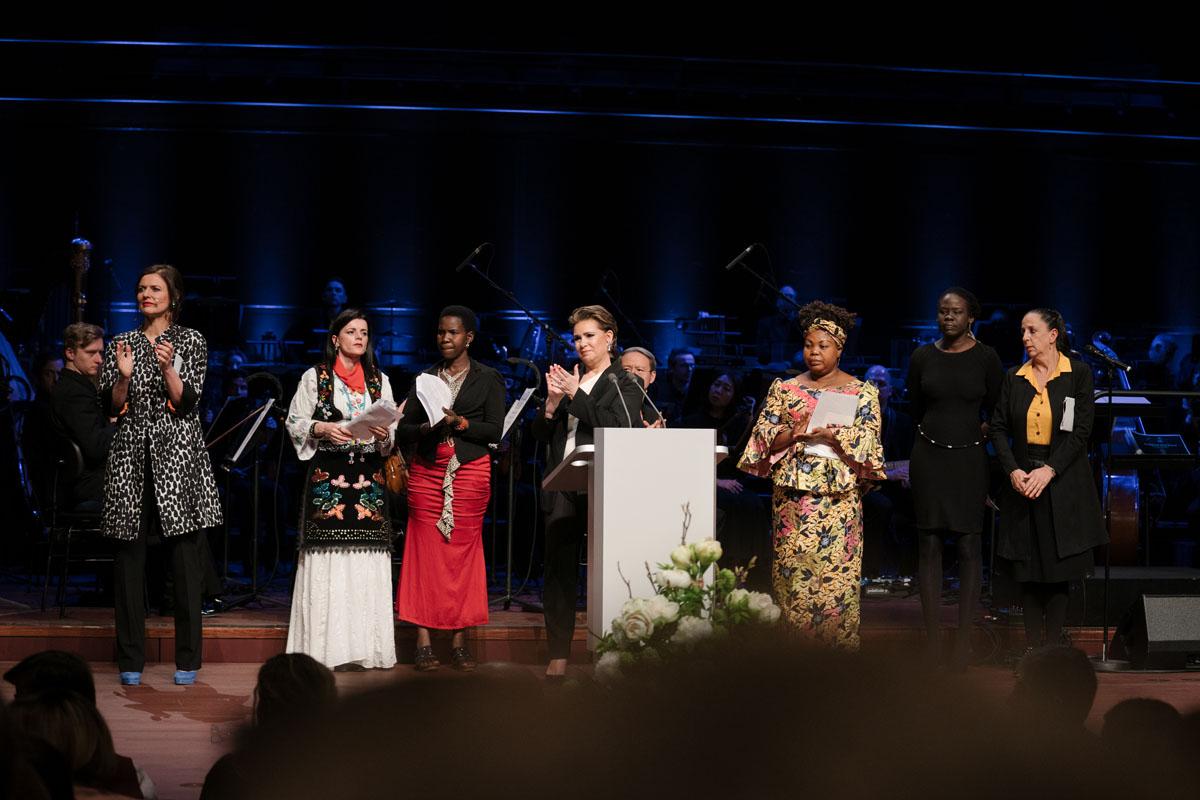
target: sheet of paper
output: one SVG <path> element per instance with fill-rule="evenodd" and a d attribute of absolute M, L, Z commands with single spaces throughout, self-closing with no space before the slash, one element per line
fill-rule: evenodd
<path fill-rule="evenodd" d="M 449 386 L 437 376 L 424 373 L 417 375 L 416 384 L 416 391 L 418 399 L 425 411 L 430 425 L 435 425 L 445 417 L 444 408 L 450 408 L 453 402 Z"/>
<path fill-rule="evenodd" d="M 858 400 L 857 396 L 833 392 L 822 392 L 819 397 L 808 427 L 809 431 L 832 425 L 847 427 L 853 424 L 857 410 Z M 827 445 L 808 445 L 805 449 L 805 453 L 827 458 L 839 458 L 838 454 Z"/>
<path fill-rule="evenodd" d="M 362 414 L 352 420 L 341 422 L 341 426 L 357 439 L 366 440 L 373 439 L 373 434 L 368 430 L 372 427 L 388 427 L 398 420 L 398 411 L 393 401 L 386 399 L 380 399 L 367 408 Z"/>
<path fill-rule="evenodd" d="M 503 439 L 515 421 L 520 415 L 528 402 L 534 391 L 533 387 L 527 387 L 509 409 L 504 420 L 501 439 Z"/>

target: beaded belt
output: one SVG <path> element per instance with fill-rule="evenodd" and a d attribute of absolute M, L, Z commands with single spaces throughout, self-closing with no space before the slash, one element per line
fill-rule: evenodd
<path fill-rule="evenodd" d="M 940 448 L 951 450 L 972 448 L 980 446 L 984 444 L 984 440 L 980 440 L 966 444 L 951 444 L 940 442 L 934 439 L 925 432 L 919 423 L 917 429 L 922 438 L 931 444 Z"/>

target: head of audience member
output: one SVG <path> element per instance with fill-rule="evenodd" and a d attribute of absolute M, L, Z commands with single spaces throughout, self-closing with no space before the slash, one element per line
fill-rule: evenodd
<path fill-rule="evenodd" d="M 331 319 L 340 314 L 347 302 L 347 296 L 344 284 L 339 278 L 332 278 L 323 286 L 321 297 L 322 305 Z"/>
<path fill-rule="evenodd" d="M 248 752 L 246 791 L 256 799 L 335 796 L 347 800 L 394 795 L 397 784 L 397 754 L 419 767 L 402 773 L 407 795 L 444 794 L 450 776 L 454 795 L 514 795 L 529 785 L 563 786 L 578 800 L 612 797 L 620 786 L 634 786 L 648 795 L 705 798 L 799 796 L 867 797 L 888 786 L 903 796 L 998 798 L 1022 797 L 1031 785 L 1047 796 L 1119 796 L 1135 780 L 1090 759 L 1091 752 L 1060 750 L 1047 760 L 1049 733 L 1011 723 L 979 687 L 932 676 L 885 657 L 864 658 L 800 645 L 774 629 L 716 638 L 695 644 L 691 657 L 626 665 L 620 678 L 602 686 L 585 683 L 549 693 L 527 673 L 479 671 L 466 680 L 417 685 L 407 681 L 347 697 L 333 714 L 255 739 L 262 747 Z M 539 730 L 536 748 L 478 747 L 466 758 L 448 742 L 482 741 L 496 730 Z M 719 740 L 719 764 L 697 755 L 696 730 L 711 730 Z M 889 737 L 866 758 L 863 751 L 887 724 L 903 725 L 904 735 Z"/>
<path fill-rule="evenodd" d="M 966 289 L 955 286 L 945 290 L 939 295 L 937 311 L 937 320 L 940 333 L 945 341 L 956 341 L 965 336 L 971 336 L 973 326 L 982 313 L 981 304 L 973 293 Z"/>
<path fill-rule="evenodd" d="M 813 378 L 818 379 L 836 371 L 849 334 L 856 322 L 856 315 L 839 306 L 814 300 L 802 307 L 798 313 L 799 326 L 804 332 L 803 356 L 806 367 Z"/>
<path fill-rule="evenodd" d="M 791 285 L 784 285 L 779 291 L 781 297 L 777 298 L 775 305 L 777 313 L 782 316 L 790 318 L 795 316 L 797 309 L 795 302 L 797 296 L 796 291 Z"/>
<path fill-rule="evenodd" d="M 87 323 L 73 323 L 65 328 L 63 336 L 64 344 L 64 368 L 88 378 L 94 382 L 98 380 L 103 361 L 104 345 L 104 330 L 98 326 Z"/>
<path fill-rule="evenodd" d="M 353 308 L 348 308 L 339 313 L 331 322 L 325 349 L 325 362 L 332 367 L 339 357 L 350 363 L 361 363 L 365 374 L 371 375 L 376 373 L 373 351 L 370 342 L 370 324 L 364 311 Z"/>
<path fill-rule="evenodd" d="M 256 726 L 275 725 L 321 713 L 332 707 L 338 697 L 333 673 L 321 663 L 304 653 L 283 653 L 268 659 L 259 670 L 255 691 L 254 722 Z"/>
<path fill-rule="evenodd" d="M 878 391 L 881 410 L 886 409 L 889 400 L 893 393 L 894 389 L 890 372 L 884 365 L 871 365 L 865 373 L 865 381 L 875 386 Z"/>
<path fill-rule="evenodd" d="M 1014 688 L 1011 707 L 1020 720 L 1041 726 L 1046 726 L 1061 730 L 1081 730 L 1092 708 L 1098 686 L 1094 668 L 1088 656 L 1078 649 L 1062 646 L 1038 649 L 1025 656 L 1019 667 L 1020 676 Z"/>
<path fill-rule="evenodd" d="M 628 374 L 639 379 L 644 389 L 648 389 L 654 382 L 656 378 L 656 359 L 653 353 L 645 348 L 635 346 L 625 348 L 620 359 L 621 368 Z"/>
<path fill-rule="evenodd" d="M 239 370 L 225 374 L 222 380 L 222 391 L 223 397 L 232 399 L 248 397 L 249 392 L 249 388 L 246 375 Z"/>
<path fill-rule="evenodd" d="M 706 405 L 707 413 L 712 417 L 719 419 L 724 419 L 730 416 L 737 410 L 737 406 L 734 402 L 740 391 L 742 381 L 741 374 L 727 370 L 718 373 L 710 384 L 706 399 Z"/>
<path fill-rule="evenodd" d="M 1067 329 L 1064 318 L 1057 310 L 1048 308 L 1037 308 L 1026 313 L 1021 320 L 1022 343 L 1027 357 L 1051 369 L 1057 361 L 1059 352 L 1069 347 Z"/>
<path fill-rule="evenodd" d="M 470 347 L 475 338 L 478 328 L 477 316 L 470 308 L 460 305 L 451 305 L 442 309 L 438 317 L 437 342 L 439 354 L 445 364 L 449 365 L 462 357 Z"/>
<path fill-rule="evenodd" d="M 226 371 L 237 371 L 245 368 L 247 361 L 246 355 L 240 349 L 232 349 L 226 352 L 223 361 L 223 366 Z"/>
<path fill-rule="evenodd" d="M 1160 334 L 1155 336 L 1150 345 L 1148 352 L 1148 358 L 1150 362 L 1158 366 L 1162 366 L 1169 365 L 1174 358 L 1177 348 L 1176 342 L 1170 337 L 1164 334 Z"/>
<path fill-rule="evenodd" d="M 57 650 L 46 650 L 27 657 L 5 672 L 3 679 L 13 685 L 15 698 L 20 699 L 49 689 L 64 689 L 73 691 L 91 703 L 95 703 L 95 687 L 93 675 L 87 663 L 75 654 Z"/>
<path fill-rule="evenodd" d="M 9 708 L 14 728 L 22 735 L 45 742 L 65 758 L 73 783 L 84 786 L 103 786 L 116 775 L 118 760 L 108 726 L 96 706 L 75 692 L 60 688 L 46 690 L 19 698 Z"/>
<path fill-rule="evenodd" d="M 696 365 L 694 352 L 687 348 L 676 348 L 670 351 L 668 358 L 668 377 L 675 388 L 681 392 L 686 392 L 690 384 Z"/>
<path fill-rule="evenodd" d="M 39 743 L 26 737 L 12 725 L 7 705 L 0 701 L 0 800 L 73 800 L 74 794 L 69 781 L 61 781 L 56 791 L 49 790 L 47 778 L 51 779 L 65 772 L 65 761 L 45 744 L 40 748 L 30 747 Z M 42 770 L 36 762 L 37 749 L 44 750 L 45 754 L 57 757 L 57 762 L 54 769 Z"/>
<path fill-rule="evenodd" d="M 45 352 L 37 355 L 33 362 L 31 370 L 36 396 L 48 396 L 53 390 L 64 367 L 64 359 L 55 353 Z"/>
<path fill-rule="evenodd" d="M 167 264 L 154 264 L 145 268 L 140 275 L 135 292 L 135 298 L 138 309 L 143 317 L 143 325 L 149 325 L 157 320 L 164 319 L 167 324 L 173 324 L 180 319 L 184 302 L 183 278 L 181 272 L 174 266 Z"/>
<path fill-rule="evenodd" d="M 572 327 L 572 336 L 580 361 L 588 372 L 606 369 L 610 364 L 615 351 L 618 328 L 616 320 L 608 310 L 599 305 L 587 305 L 574 310 L 567 321 Z"/>
<path fill-rule="evenodd" d="M 1189 743 L 1182 715 L 1171 705 L 1161 700 L 1146 698 L 1126 699 L 1115 705 L 1105 714 L 1100 737 L 1102 747 L 1110 757 L 1125 763 L 1138 765 L 1138 769 L 1148 780 L 1146 796 L 1161 796 L 1160 791 L 1174 785 L 1181 780 L 1195 755 L 1186 751 Z"/>

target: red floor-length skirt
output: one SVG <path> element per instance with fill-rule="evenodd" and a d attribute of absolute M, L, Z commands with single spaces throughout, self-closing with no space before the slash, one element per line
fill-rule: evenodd
<path fill-rule="evenodd" d="M 488 620 L 486 569 L 482 541 L 483 519 L 490 495 L 490 459 L 485 456 L 459 466 L 453 481 L 453 503 L 454 527 L 448 542 L 436 526 L 443 509 L 443 480 L 449 460 L 454 451 L 450 443 L 439 444 L 435 464 L 418 457 L 412 462 L 408 491 L 409 517 L 396 605 L 396 618 L 427 628 L 450 630 L 487 624 Z"/>

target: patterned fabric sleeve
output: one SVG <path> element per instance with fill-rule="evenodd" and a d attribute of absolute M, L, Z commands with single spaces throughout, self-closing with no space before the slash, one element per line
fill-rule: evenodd
<path fill-rule="evenodd" d="M 315 369 L 310 368 L 302 376 L 299 384 L 290 404 L 286 424 L 286 428 L 300 460 L 310 460 L 317 450 L 317 439 L 308 433 L 314 421 L 313 416 L 317 401 L 317 378 Z"/>
<path fill-rule="evenodd" d="M 884 480 L 886 476 L 883 469 L 884 458 L 881 437 L 881 427 L 878 391 L 873 385 L 864 383 L 858 395 L 858 402 L 854 425 L 834 430 L 834 434 L 840 445 L 843 460 L 852 469 L 859 480 Z"/>
<path fill-rule="evenodd" d="M 770 449 L 776 437 L 792 417 L 787 405 L 784 391 L 780 380 L 776 379 L 771 385 L 759 417 L 752 430 L 738 466 L 743 471 L 759 477 L 769 477 L 773 466 L 779 458 L 773 458 Z"/>

